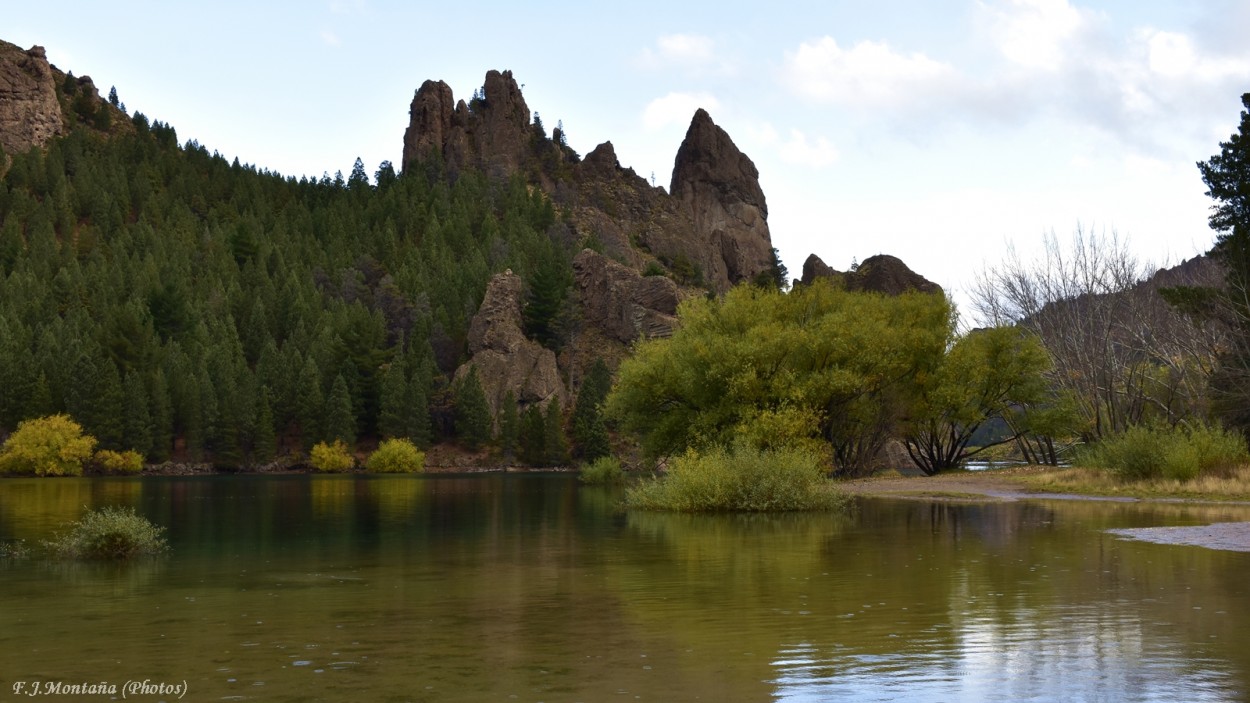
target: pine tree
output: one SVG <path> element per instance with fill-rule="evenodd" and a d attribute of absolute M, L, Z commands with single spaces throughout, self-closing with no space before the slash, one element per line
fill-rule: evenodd
<path fill-rule="evenodd" d="M 469 373 L 457 383 L 455 391 L 455 419 L 456 433 L 469 449 L 473 450 L 490 441 L 492 420 L 488 403 L 477 376 L 476 367 L 470 366 Z"/>
<path fill-rule="evenodd" d="M 546 427 L 542 410 L 536 405 L 531 405 L 522 413 L 520 433 L 518 444 L 518 457 L 524 463 L 531 466 L 543 466 L 547 455 L 545 443 L 547 438 Z"/>
<path fill-rule="evenodd" d="M 568 463 L 568 447 L 563 426 L 563 419 L 558 398 L 552 398 L 548 404 L 544 419 L 544 452 L 545 456 L 544 465 L 549 466 L 560 466 Z"/>
<path fill-rule="evenodd" d="M 419 373 L 414 373 L 407 385 L 403 405 L 404 435 L 420 448 L 424 449 L 429 447 L 432 437 L 429 407 L 426 385 L 421 379 Z"/>
<path fill-rule="evenodd" d="M 397 360 L 391 364 L 383 374 L 380 390 L 380 409 L 378 423 L 380 436 L 386 439 L 407 437 L 405 405 L 408 385 L 402 364 Z"/>
<path fill-rule="evenodd" d="M 156 462 L 162 462 L 169 459 L 173 441 L 174 416 L 171 403 L 169 389 L 163 371 L 157 368 L 153 376 L 151 394 L 152 443 L 149 452 L 149 459 Z"/>
<path fill-rule="evenodd" d="M 124 435 L 122 444 L 125 448 L 132 449 L 146 456 L 150 454 L 153 440 L 153 429 L 149 403 L 149 393 L 138 372 L 134 371 L 126 374 L 123 384 L 124 408 Z"/>
<path fill-rule="evenodd" d="M 321 420 L 324 410 L 325 402 L 321 385 L 321 375 L 316 363 L 310 355 L 306 360 L 299 376 L 296 394 L 296 418 L 299 425 L 303 446 L 306 451 L 323 438 Z"/>
<path fill-rule="evenodd" d="M 578 457 L 588 462 L 610 453 L 609 439 L 602 415 L 602 405 L 610 389 L 610 374 L 602 359 L 596 359 L 586 376 L 576 398 L 572 419 L 572 435 Z"/>
<path fill-rule="evenodd" d="M 262 386 L 258 401 L 258 407 L 256 413 L 256 426 L 252 446 L 252 452 L 253 460 L 260 464 L 267 464 L 273 460 L 277 452 L 277 440 L 274 419 L 268 386 Z"/>
<path fill-rule="evenodd" d="M 325 404 L 325 431 L 322 438 L 327 441 L 340 440 L 347 444 L 349 448 L 354 447 L 356 440 L 356 423 L 352 408 L 351 398 L 346 381 L 340 373 L 335 378 Z"/>
<path fill-rule="evenodd" d="M 501 451 L 507 461 L 512 461 L 516 453 L 520 431 L 520 422 L 517 405 L 513 391 L 508 390 L 505 395 L 499 415 L 499 443 Z"/>

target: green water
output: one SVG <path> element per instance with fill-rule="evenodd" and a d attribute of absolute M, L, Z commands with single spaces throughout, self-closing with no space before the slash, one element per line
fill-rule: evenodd
<path fill-rule="evenodd" d="M 866 499 L 854 515 L 692 516 L 620 513 L 612 491 L 580 486 L 567 475 L 492 475 L 456 477 L 257 477 L 0 480 L 0 539 L 40 540 L 87 507 L 129 505 L 168 529 L 173 552 L 165 558 L 121 567 L 29 561 L 0 563 L 0 700 L 41 700 L 13 695 L 14 683 L 187 682 L 187 701 L 823 701 L 827 700 L 996 701 L 1041 700 L 1238 701 L 1250 698 L 1250 554 L 1129 541 L 1104 533 L 1108 528 L 1250 520 L 1250 508 L 1053 501 L 961 506 Z M 109 696 L 56 696 L 42 700 L 109 700 Z M 131 695 L 129 701 L 175 700 L 177 696 Z"/>

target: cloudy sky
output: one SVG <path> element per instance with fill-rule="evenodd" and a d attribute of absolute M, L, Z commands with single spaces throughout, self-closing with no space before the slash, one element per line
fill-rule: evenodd
<path fill-rule="evenodd" d="M 427 78 L 444 79 L 466 100 L 491 68 L 513 70 L 528 103 L 550 129 L 562 120 L 571 146 L 583 155 L 609 139 L 623 164 L 667 186 L 677 148 L 695 109 L 703 106 L 759 167 L 774 243 L 795 276 L 810 252 L 838 269 L 877 253 L 890 253 L 958 294 L 978 269 L 1001 260 L 1010 242 L 1027 255 L 1051 229 L 1066 238 L 1077 226 L 1120 233 L 1144 259 L 1175 262 L 1207 250 L 1214 238 L 1205 223 L 1209 205 L 1194 162 L 1209 158 L 1238 126 L 1241 93 L 1250 92 L 1250 0 L 1177 1 L 955 0 L 682 3 L 639 0 L 630 3 L 438 2 L 221 0 L 189 10 L 168 1 L 36 3 L 0 0 L 0 38 L 24 46 L 42 44 L 58 68 L 92 76 L 103 91 L 115 85 L 124 103 L 229 157 L 295 176 L 349 171 L 358 155 L 371 173 L 383 159 L 399 163 L 412 93 Z"/>

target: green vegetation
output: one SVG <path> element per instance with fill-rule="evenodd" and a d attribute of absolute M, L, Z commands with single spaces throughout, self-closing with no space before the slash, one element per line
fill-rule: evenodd
<path fill-rule="evenodd" d="M 1162 479 L 1188 481 L 1203 476 L 1229 475 L 1235 468 L 1250 461 L 1244 438 L 1238 434 L 1216 427 L 1198 425 L 1191 427 L 1161 427 L 1135 426 L 1117 435 L 1105 438 L 1077 455 L 1077 465 L 1085 467 L 1103 469 L 1126 481 L 1144 481 Z"/>
<path fill-rule="evenodd" d="M 98 450 L 93 457 L 93 463 L 102 473 L 121 475 L 133 475 L 141 473 L 144 466 L 143 457 L 138 451 L 128 450 L 124 452 L 118 452 L 110 450 Z"/>
<path fill-rule="evenodd" d="M 130 509 L 107 507 L 102 509 L 89 512 L 66 531 L 43 545 L 54 555 L 66 558 L 124 560 L 140 556 L 157 554 L 168 550 L 168 545 L 163 536 L 164 528 L 156 526 Z"/>
<path fill-rule="evenodd" d="M 401 473 L 420 472 L 424 470 L 425 455 L 409 439 L 390 439 L 382 442 L 376 451 L 371 454 L 365 464 L 367 471 L 374 473 Z"/>
<path fill-rule="evenodd" d="M 18 474 L 42 476 L 78 476 L 82 474 L 84 465 L 91 457 L 97 439 L 83 433 L 82 427 L 67 415 L 60 414 L 23 421 L 0 449 L 0 474 Z"/>
<path fill-rule="evenodd" d="M 641 435 L 644 448 L 655 457 L 743 441 L 762 449 L 796 447 L 831 456 L 834 475 L 855 476 L 871 471 L 887 439 L 905 435 L 914 456 L 931 472 L 951 467 L 970 454 L 967 441 L 982 422 L 1010 411 L 1024 414 L 1046 395 L 1038 377 L 1046 358 L 1030 340 L 1010 330 L 984 333 L 955 342 L 951 307 L 942 296 L 914 293 L 897 296 L 848 292 L 823 279 L 787 293 L 744 285 L 730 291 L 722 301 L 702 299 L 686 301 L 679 311 L 681 325 L 671 338 L 646 341 L 620 367 L 617 384 L 607 399 L 608 412 L 627 430 Z"/>
<path fill-rule="evenodd" d="M 627 491 L 626 505 L 639 509 L 690 512 L 723 511 L 763 512 L 806 510 L 827 510 L 845 507 L 847 500 L 825 476 L 820 458 L 809 450 L 795 448 L 755 449 L 743 443 L 729 449 L 714 447 L 701 451 L 691 449 L 674 458 L 665 476 L 645 481 Z"/>
<path fill-rule="evenodd" d="M 409 437 L 419 446 L 454 439 L 454 426 L 443 412 L 452 374 L 467 356 L 467 328 L 491 274 L 510 268 L 526 282 L 529 334 L 555 349 L 564 343 L 571 279 L 571 254 L 580 244 L 541 191 L 528 189 L 521 177 L 497 183 L 469 170 L 451 176 L 437 163 L 419 165 L 398 176 L 390 164 L 380 165 L 372 184 L 358 161 L 347 178 L 293 179 L 224 158 L 191 139 L 181 145 L 173 127 L 136 113 L 129 123 L 117 107 L 83 102 L 76 126 L 43 148 L 16 155 L 0 183 L 0 405 L 0 434 L 11 432 L 25 419 L 70 414 L 107 450 L 136 449 L 152 461 L 193 459 L 230 467 L 254 464 L 325 441 Z M 90 126 L 103 118 L 114 123 L 107 137 Z M 61 92 L 82 93 L 71 80 Z"/>
<path fill-rule="evenodd" d="M 624 474 L 619 460 L 613 457 L 602 456 L 583 466 L 579 473 L 579 480 L 583 483 L 595 485 L 617 484 L 624 481 Z"/>
<path fill-rule="evenodd" d="M 336 440 L 331 443 L 320 442 L 313 446 L 310 453 L 309 462 L 316 471 L 324 473 L 334 473 L 350 471 L 355 467 L 355 459 L 344 442 L 340 440 Z"/>

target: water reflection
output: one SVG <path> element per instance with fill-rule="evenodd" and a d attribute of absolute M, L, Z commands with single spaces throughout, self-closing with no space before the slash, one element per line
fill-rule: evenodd
<path fill-rule="evenodd" d="M 1120 541 L 1103 529 L 1247 520 L 1243 507 L 1039 502 L 975 505 L 865 499 L 853 515 L 694 516 L 622 512 L 617 490 L 580 486 L 569 476 L 238 477 L 0 482 L 0 538 L 42 539 L 86 508 L 128 504 L 169 529 L 173 552 L 164 560 L 124 568 L 30 562 L 2 567 L 0 600 L 21 607 L 0 609 L 0 650 L 9 677 L 101 681 L 129 672 L 187 680 L 196 699 L 287 700 L 483 700 L 600 700 L 621 697 L 658 700 L 1244 700 L 1250 673 L 1250 615 L 1244 607 L 1250 554 Z"/>

